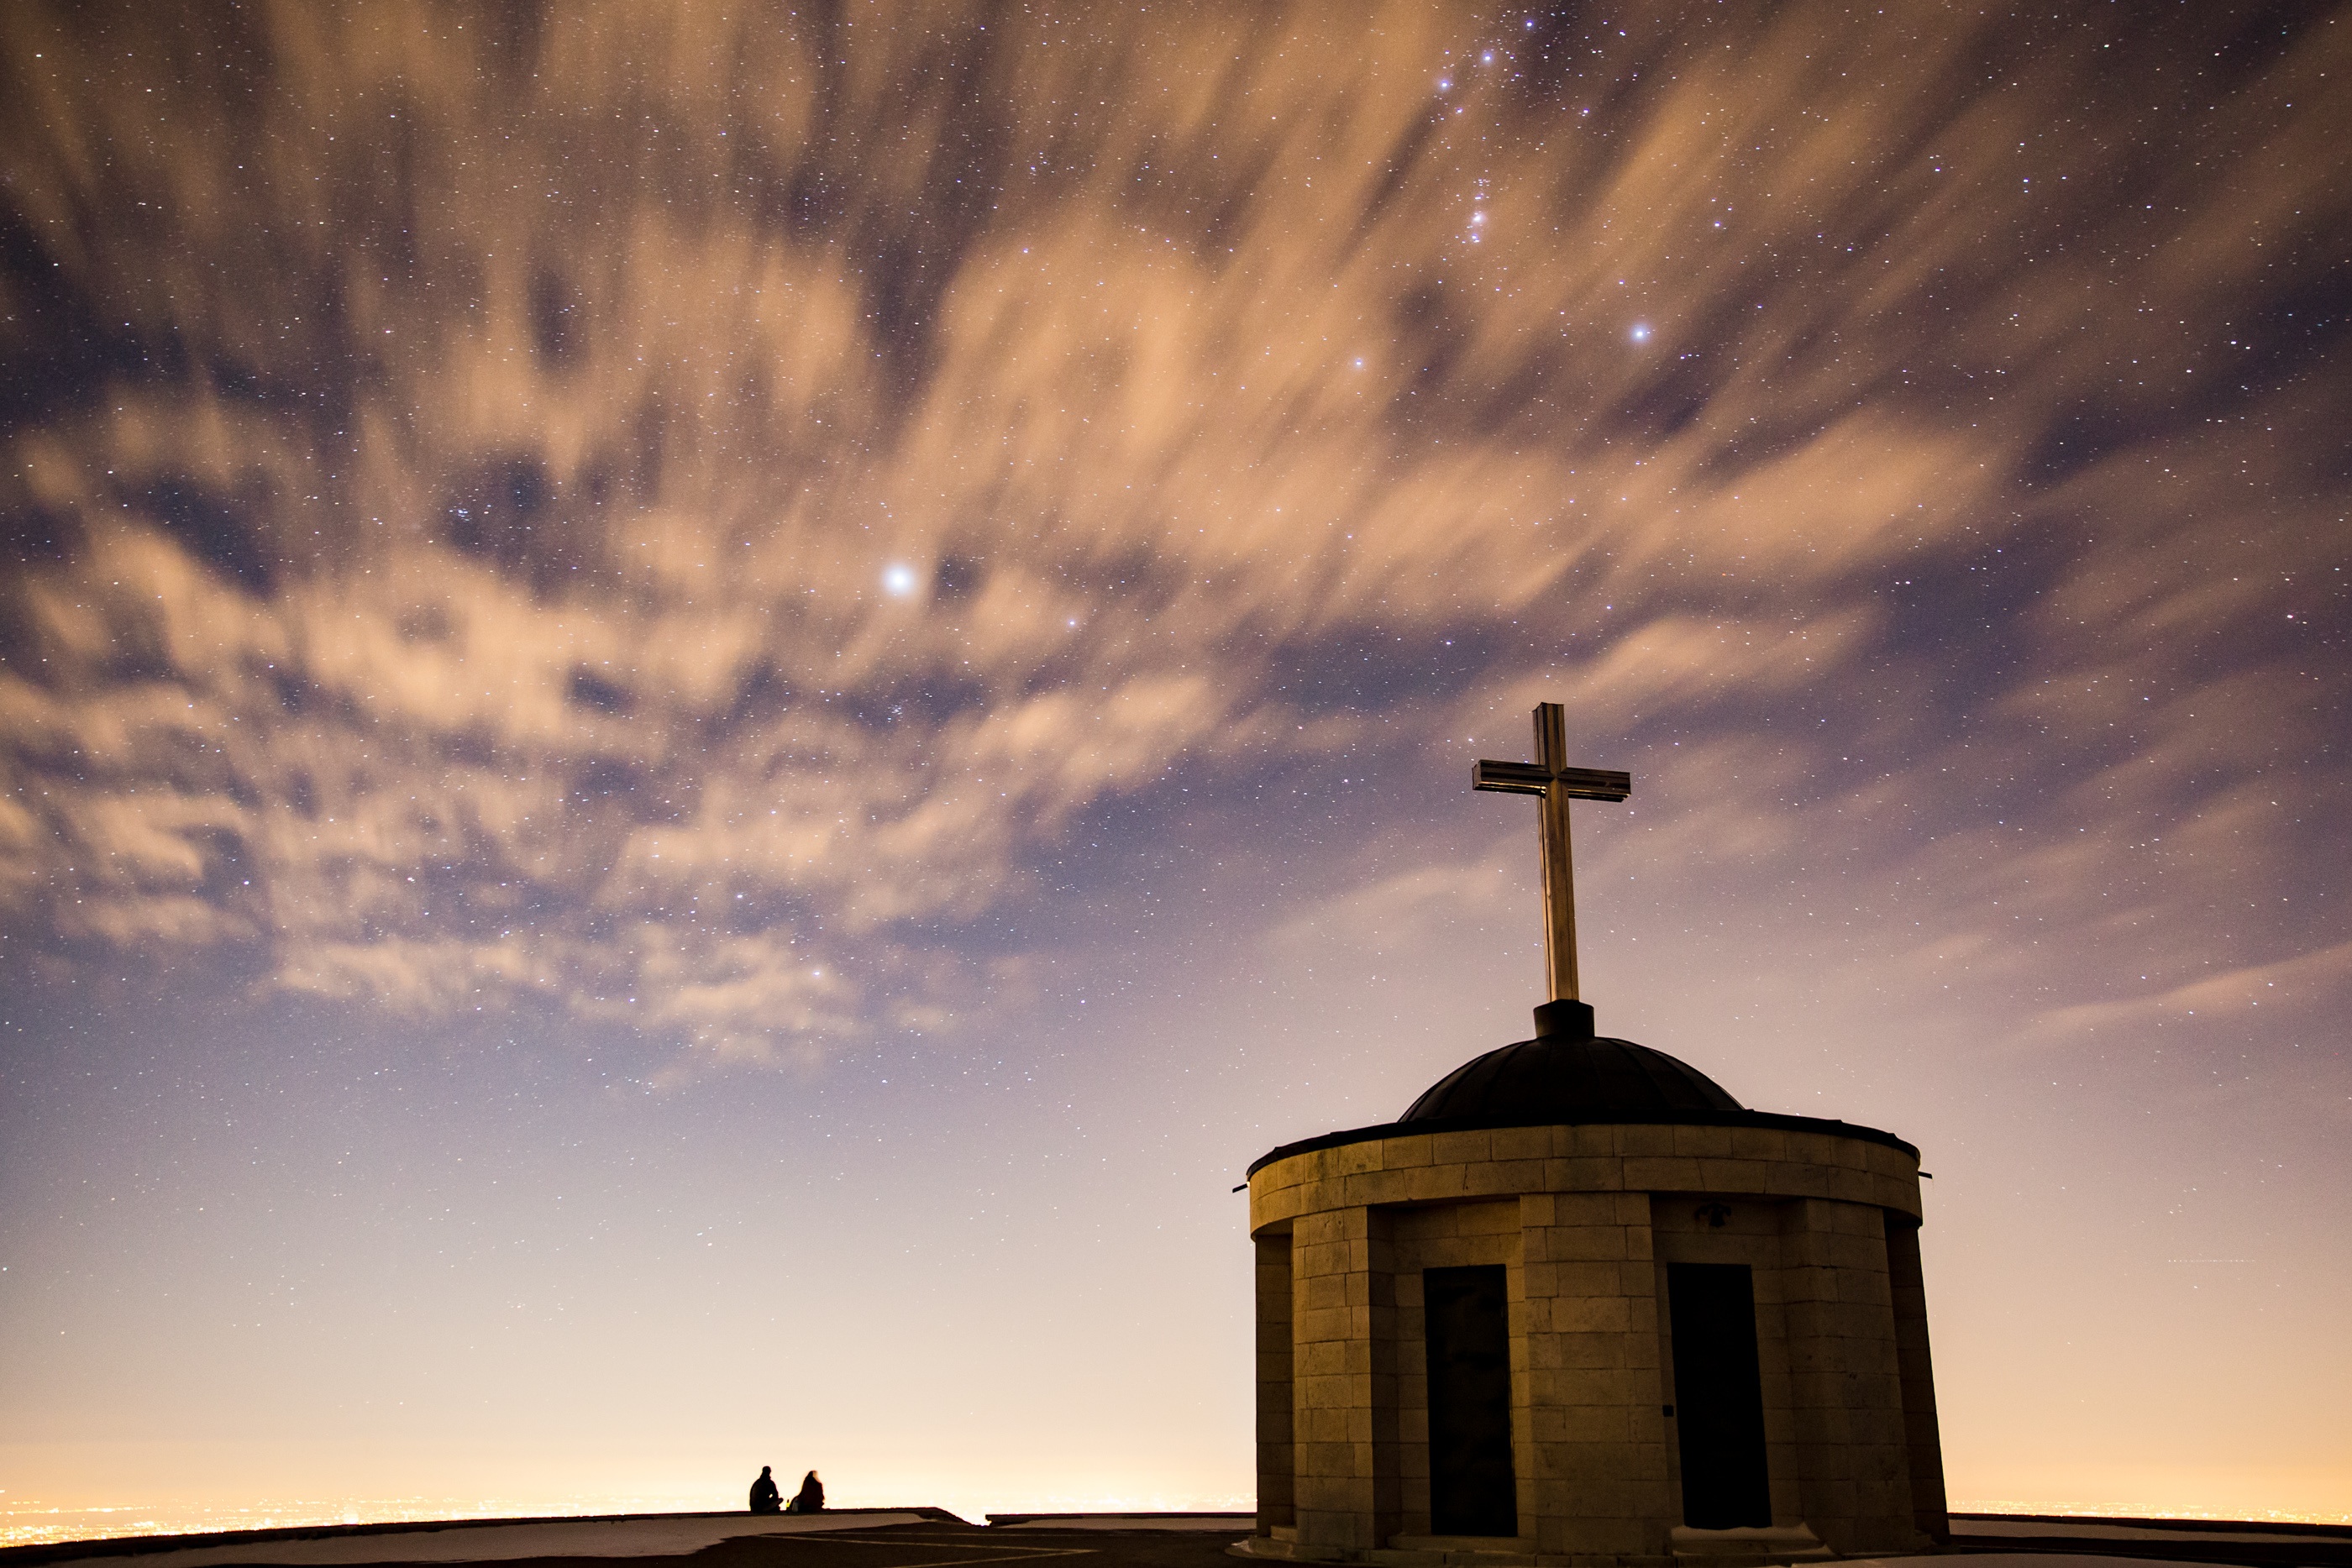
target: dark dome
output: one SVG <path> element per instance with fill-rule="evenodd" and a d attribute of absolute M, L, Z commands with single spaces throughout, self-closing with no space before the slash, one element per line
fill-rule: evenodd
<path fill-rule="evenodd" d="M 1570 1124 L 1587 1121 L 1674 1120 L 1677 1113 L 1742 1111 L 1740 1103 L 1706 1075 L 1669 1055 L 1624 1040 L 1591 1035 L 1588 1025 L 1582 1033 L 1547 1033 L 1485 1053 L 1453 1071 L 1423 1093 L 1399 1119 L 1399 1123 L 1507 1119 L 1516 1124 Z"/>
<path fill-rule="evenodd" d="M 1916 1160 L 1916 1147 L 1883 1131 L 1831 1121 L 1747 1110 L 1708 1077 L 1671 1056 L 1621 1039 L 1595 1036 L 1592 1009 L 1582 1001 L 1559 999 L 1536 1008 L 1537 1038 L 1487 1051 L 1446 1076 L 1413 1103 L 1397 1122 L 1337 1132 L 1277 1146 L 1248 1166 L 1250 1176 L 1271 1165 L 1306 1154 L 1405 1134 L 1468 1130 L 1587 1124 L 1685 1124 L 1755 1127 L 1805 1132 L 1881 1144 Z"/>

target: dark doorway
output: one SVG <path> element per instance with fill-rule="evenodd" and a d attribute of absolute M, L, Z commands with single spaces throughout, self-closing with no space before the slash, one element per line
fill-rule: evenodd
<path fill-rule="evenodd" d="M 1432 1531 L 1440 1535 L 1513 1537 L 1518 1533 L 1511 1433 L 1511 1400 L 1506 1270 L 1500 1265 L 1426 1270 L 1423 1274 L 1429 1413 Z"/>
<path fill-rule="evenodd" d="M 1669 1264 L 1667 1273 L 1685 1522 L 1691 1527 L 1709 1529 L 1770 1525 L 1771 1518 L 1751 1272 L 1747 1265 Z"/>

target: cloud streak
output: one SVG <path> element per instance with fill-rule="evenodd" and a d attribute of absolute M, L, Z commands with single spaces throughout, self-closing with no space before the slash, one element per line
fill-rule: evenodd
<path fill-rule="evenodd" d="M 2307 464 L 2348 411 L 2316 372 L 2341 329 L 2319 312 L 2348 198 L 2325 129 L 2345 112 L 2346 39 L 2320 22 L 2257 43 L 2197 18 L 2158 31 L 1951 15 L 1923 24 L 1825 26 L 1819 8 L 1500 23 L 1391 6 L 1339 48 L 1313 13 L 1213 12 L 1128 37 L 944 6 L 898 28 L 760 8 L 606 6 L 562 24 L 365 5 L 197 19 L 20 6 L 8 22 L 8 531 L 15 549 L 0 682 L 0 913 L 16 950 L 243 953 L 267 984 L 431 1019 L 529 1001 L 734 1063 L 803 1056 L 887 1026 L 945 1027 L 1003 973 L 1002 924 L 1088 811 L 1388 747 L 1554 695 L 1623 748 L 1688 739 L 1675 817 L 1692 846 L 1787 844 L 1786 814 L 1891 801 L 1941 823 L 1936 847 L 1887 853 L 1947 891 L 1942 920 L 2045 857 L 2071 885 L 2138 886 L 2133 916 L 2054 894 L 2053 922 L 2159 922 L 2161 906 L 2231 896 L 2249 862 L 2293 879 L 2343 766 L 2321 738 L 2342 701 L 2341 476 Z M 2162 879 L 2134 882 L 2129 844 L 2065 839 L 2092 809 L 2179 826 Z M 2229 936 L 2239 964 L 2290 962 L 2315 934 L 2259 912 Z M 1752 807 L 1700 799 L 1746 758 L 1783 785 Z M 2022 854 L 1985 835 L 2009 784 L 2034 797 Z M 2206 59 L 2194 79 L 2148 86 L 2157 57 Z M 1870 781 L 1829 782 L 1861 748 L 1884 760 Z M 2292 821 L 2252 804 L 2284 776 Z"/>

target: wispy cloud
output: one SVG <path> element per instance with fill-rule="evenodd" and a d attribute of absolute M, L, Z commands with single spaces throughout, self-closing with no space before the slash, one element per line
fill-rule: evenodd
<path fill-rule="evenodd" d="M 2078 883 L 2117 873 L 2063 840 L 2069 790 L 2202 818 L 2241 854 L 2292 862 L 2317 829 L 2246 805 L 2263 768 L 2342 779 L 2317 739 L 2344 678 L 2303 627 L 2270 626 L 2282 577 L 2306 584 L 2315 622 L 2340 614 L 2341 477 L 2296 466 L 2343 411 L 2301 372 L 2322 341 L 2293 316 L 2348 216 L 2344 184 L 2308 178 L 2343 96 L 2345 41 L 2321 26 L 2241 69 L 2205 121 L 2100 139 L 2051 122 L 2053 103 L 2126 104 L 2133 36 L 1946 18 L 1927 28 L 1824 27 L 1811 11 L 1514 35 L 1486 67 L 1475 22 L 1391 6 L 1336 47 L 1327 18 L 1236 10 L 1104 39 L 947 9 L 921 31 L 701 6 L 604 7 L 542 29 L 499 14 L 285 5 L 211 19 L 18 6 L 7 24 L 10 421 L 0 493 L 16 549 L 0 682 L 0 915 L 24 939 L 252 952 L 271 983 L 434 1018 L 534 997 L 729 1061 L 770 1061 L 907 1018 L 945 1024 L 996 963 L 978 932 L 1079 815 L 1189 770 L 1227 779 L 1561 696 L 1589 729 L 1689 738 L 1679 768 L 1781 779 L 1773 802 L 1666 795 L 1690 843 L 1750 855 L 1789 835 L 1764 810 L 1871 798 L 1967 823 L 1993 777 L 2032 779 L 2040 849 Z M 1922 856 L 1946 887 L 2016 876 L 1957 835 Z M 1866 784 L 1836 770 L 1873 734 L 1885 760 Z M 2292 945 L 2292 928 L 2257 920 L 2238 941 Z M 1788 720 L 1837 708 L 1834 739 Z"/>

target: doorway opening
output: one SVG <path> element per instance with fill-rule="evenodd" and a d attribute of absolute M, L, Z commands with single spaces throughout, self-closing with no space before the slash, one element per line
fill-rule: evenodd
<path fill-rule="evenodd" d="M 1685 1523 L 1696 1529 L 1768 1526 L 1772 1523 L 1751 1271 L 1747 1264 L 1674 1264 L 1666 1268 Z"/>
<path fill-rule="evenodd" d="M 1439 1535 L 1517 1537 L 1518 1531 L 1512 1439 L 1507 1270 L 1499 1265 L 1425 1270 L 1423 1276 L 1428 1383 L 1432 1531 Z"/>

